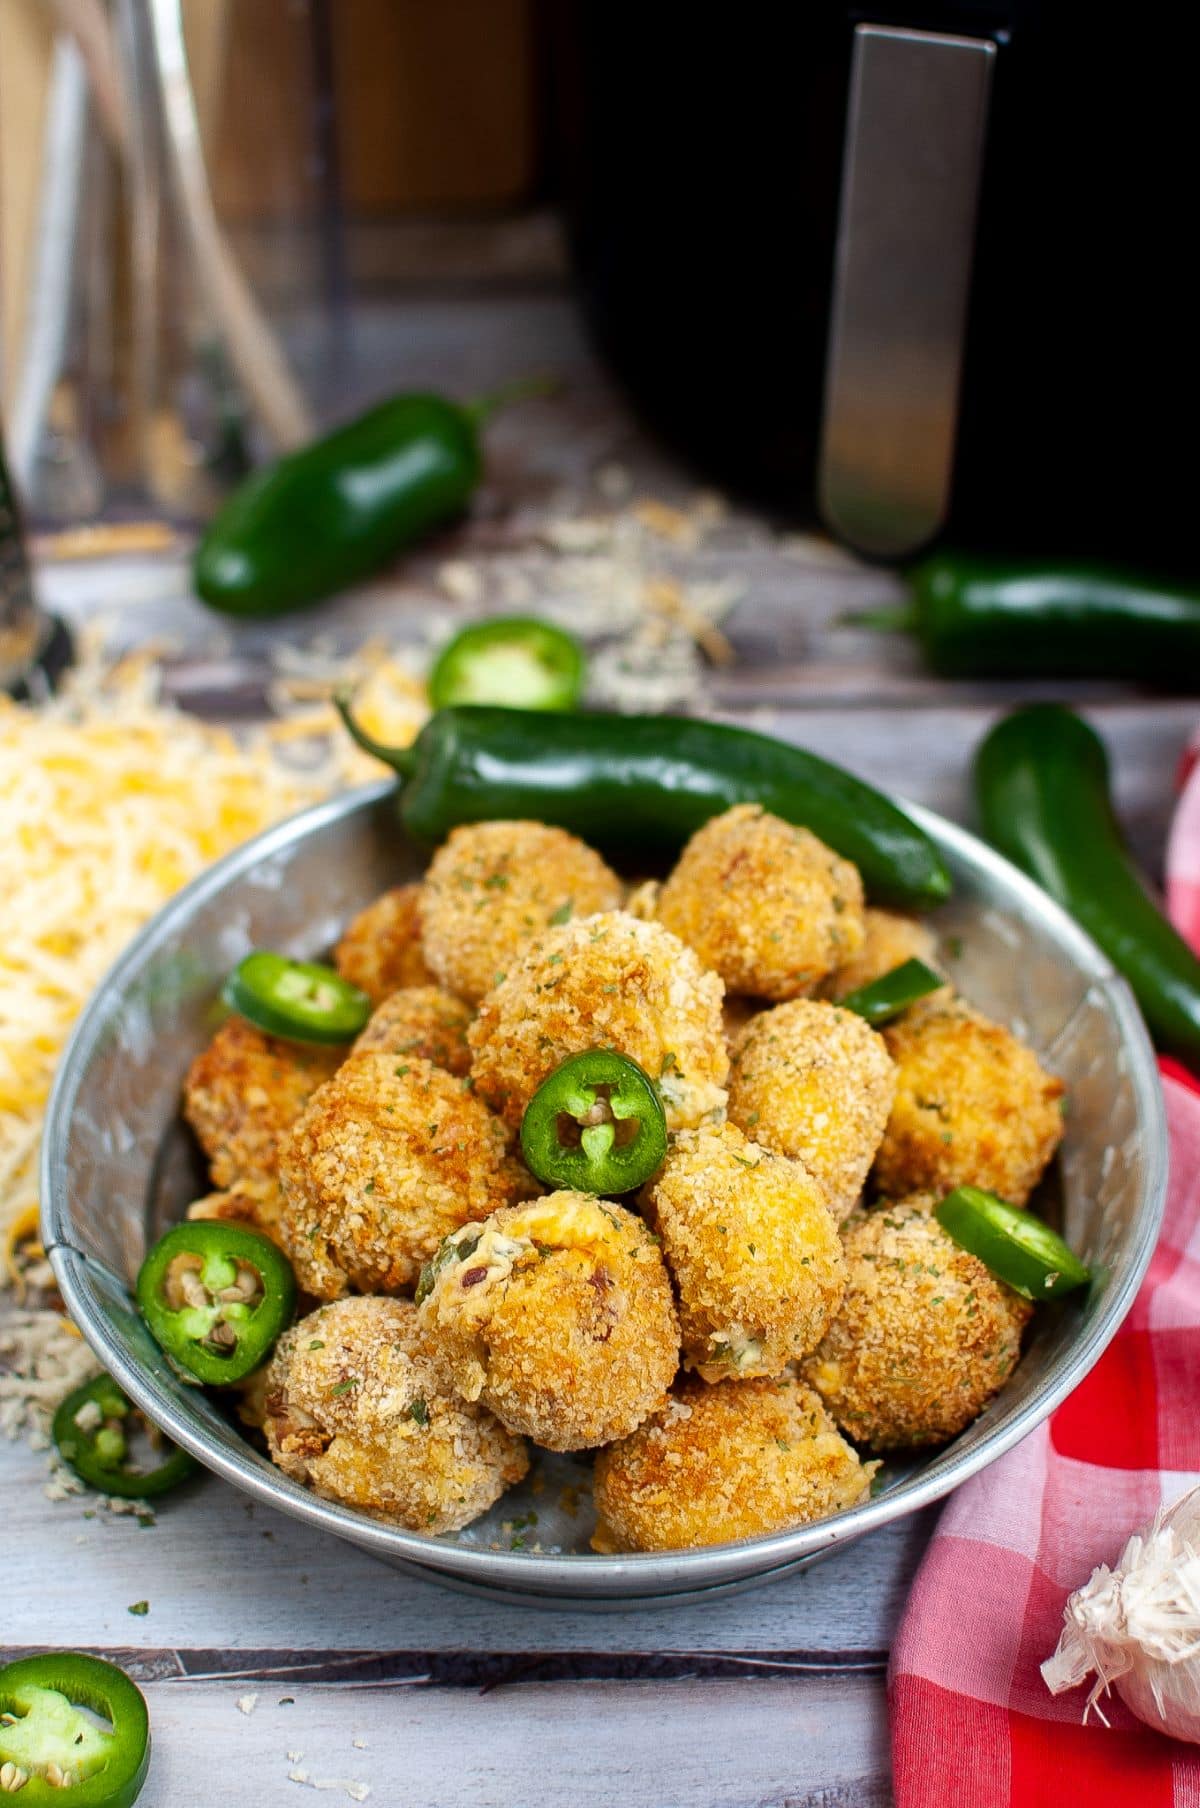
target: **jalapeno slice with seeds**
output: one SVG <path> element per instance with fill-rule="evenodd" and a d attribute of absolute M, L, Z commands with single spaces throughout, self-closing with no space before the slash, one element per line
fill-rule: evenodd
<path fill-rule="evenodd" d="M 652 1080 L 636 1062 L 610 1049 L 599 1048 L 568 1058 L 538 1087 L 523 1116 L 520 1135 L 522 1153 L 527 1166 L 541 1181 L 595 1195 L 619 1195 L 636 1189 L 660 1167 L 667 1150 L 666 1122 L 662 1103 Z"/>
<path fill-rule="evenodd" d="M 946 982 L 942 976 L 920 960 L 913 958 L 904 962 L 872 982 L 847 994 L 836 1001 L 839 1007 L 859 1014 L 869 1025 L 878 1026 L 891 1020 L 919 999 L 941 988 Z"/>
<path fill-rule="evenodd" d="M 951 1193 L 934 1209 L 936 1219 L 956 1243 L 983 1262 L 993 1274 L 1023 1296 L 1036 1302 L 1058 1297 L 1089 1282 L 1091 1272 L 1045 1221 L 985 1190 L 964 1185 Z"/>
<path fill-rule="evenodd" d="M 0 1669 L 0 1796 L 11 1796 L 31 1808 L 67 1800 L 76 1808 L 130 1808 L 142 1792 L 150 1762 L 149 1718 L 145 1700 L 134 1682 L 114 1665 L 86 1654 L 66 1652 L 24 1658 Z M 108 1724 L 99 1726 L 93 1716 Z"/>
<path fill-rule="evenodd" d="M 296 1292 L 294 1274 L 285 1256 L 269 1239 L 243 1226 L 219 1221 L 195 1221 L 174 1226 L 152 1249 L 141 1266 L 136 1285 L 137 1302 L 147 1326 L 162 1349 L 186 1374 L 206 1384 L 221 1385 L 241 1380 L 264 1362 L 292 1317 Z"/>
<path fill-rule="evenodd" d="M 186 1451 L 163 1439 L 162 1460 L 150 1469 L 138 1469 L 132 1462 L 129 1434 L 142 1416 L 109 1376 L 100 1374 L 73 1391 L 60 1403 L 52 1421 L 52 1436 L 60 1457 L 84 1482 L 105 1495 L 144 1500 L 163 1495 L 193 1474 L 198 1466 Z"/>
<path fill-rule="evenodd" d="M 434 709 L 461 704 L 489 704 L 529 710 L 562 711 L 574 709 L 579 700 L 585 676 L 585 657 L 579 642 L 564 630 L 537 617 L 498 617 L 469 625 L 455 635 L 436 658 L 428 682 L 430 699 Z"/>
<path fill-rule="evenodd" d="M 365 1026 L 372 1008 L 369 996 L 324 964 L 298 961 L 261 949 L 244 957 L 225 982 L 222 995 L 227 1005 L 265 1033 L 292 1040 L 336 1045 L 353 1040 Z"/>

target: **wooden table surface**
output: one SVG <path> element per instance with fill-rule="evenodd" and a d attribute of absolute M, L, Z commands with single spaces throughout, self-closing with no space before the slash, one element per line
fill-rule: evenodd
<path fill-rule="evenodd" d="M 708 1808 L 858 1808 L 891 1800 L 884 1687 L 888 1647 L 936 1514 L 914 1517 L 771 1586 L 706 1605 L 594 1614 L 499 1605 L 427 1584 L 253 1504 L 211 1476 L 165 1507 L 151 1528 L 43 1499 L 44 1458 L 17 1444 L 0 1448 L 0 1510 L 5 1528 L 6 1574 L 0 1597 L 0 1660 L 22 1647 L 94 1647 L 127 1665 L 146 1685 L 156 1732 L 147 1808 L 209 1808 L 213 1802 L 298 1803 L 303 1788 L 405 1808 L 531 1808 L 542 1805 Z M 545 515 L 596 506 L 595 469 L 618 462 L 640 493 L 677 500 L 696 485 L 641 435 L 593 365 L 569 306 L 553 285 L 518 287 L 496 300 L 465 292 L 360 320 L 353 361 L 338 372 L 339 410 L 391 386 L 441 385 L 462 394 L 534 366 L 564 372 L 567 394 L 510 415 L 495 426 L 489 479 L 476 520 L 391 579 L 285 629 L 298 642 L 325 633 L 344 646 L 370 633 L 419 639 L 439 601 L 434 573 L 445 558 L 469 559 L 482 571 L 533 546 Z M 969 753 L 989 722 L 1030 687 L 937 683 L 904 644 L 831 625 L 840 611 L 895 595 L 894 581 L 737 511 L 699 550 L 671 553 L 672 568 L 690 578 L 737 576 L 745 592 L 726 624 L 739 661 L 706 681 L 708 707 L 750 717 L 895 791 L 967 821 Z M 72 619 L 115 614 L 117 637 L 131 644 L 169 635 L 171 690 L 191 708 L 253 714 L 281 629 L 219 630 L 190 597 L 181 556 L 48 565 L 42 591 Z M 1174 767 L 1196 715 L 1194 703 L 1099 683 L 1072 691 L 1109 741 L 1125 823 L 1150 871 L 1159 867 Z"/>

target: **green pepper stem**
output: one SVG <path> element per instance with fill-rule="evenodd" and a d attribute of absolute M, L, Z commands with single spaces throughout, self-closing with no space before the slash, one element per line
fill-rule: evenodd
<path fill-rule="evenodd" d="M 561 378 L 544 374 L 516 380 L 462 404 L 463 411 L 478 429 L 486 425 L 496 413 L 522 400 L 553 395 L 562 389 Z"/>
<path fill-rule="evenodd" d="M 390 766 L 405 780 L 411 778 L 415 770 L 416 756 L 415 747 L 388 747 L 373 738 L 359 723 L 353 715 L 351 707 L 352 695 L 347 689 L 334 692 L 333 701 L 350 736 L 362 750 Z"/>
<path fill-rule="evenodd" d="M 882 631 L 915 632 L 918 626 L 917 610 L 912 603 L 906 602 L 864 611 L 854 611 L 838 616 L 833 625 L 840 627 L 851 627 Z"/>

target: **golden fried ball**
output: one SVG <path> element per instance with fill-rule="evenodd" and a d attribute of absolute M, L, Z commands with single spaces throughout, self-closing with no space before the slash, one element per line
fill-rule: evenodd
<path fill-rule="evenodd" d="M 334 951 L 334 963 L 342 977 L 363 989 L 376 1005 L 400 988 L 425 986 L 435 982 L 422 952 L 419 903 L 423 887 L 417 882 L 391 889 L 370 904 L 352 920 Z"/>
<path fill-rule="evenodd" d="M 722 1033 L 720 978 L 703 970 L 694 953 L 661 926 L 610 911 L 546 930 L 510 967 L 504 979 L 484 1000 L 467 1036 L 473 1051 L 472 1075 L 477 1093 L 516 1126 L 537 1086 L 567 1057 L 602 1045 L 638 1062 L 660 1086 L 669 1129 L 693 1127 L 707 1115 L 724 1108 L 728 1057 Z"/>
<path fill-rule="evenodd" d="M 739 1127 L 770 1150 L 802 1160 L 825 1187 L 831 1209 L 841 1220 L 855 1205 L 884 1133 L 895 1090 L 895 1071 L 883 1039 L 858 1016 L 824 1001 L 795 1000 L 760 1013 L 749 1022 L 732 1049 L 729 1088 L 729 1116 Z"/>
<path fill-rule="evenodd" d="M 416 1055 L 462 1079 L 470 1071 L 471 1057 L 465 1034 L 473 1016 L 469 1007 L 453 995 L 436 986 L 416 986 L 394 991 L 378 1006 L 355 1043 L 351 1053 L 377 1052 L 401 1056 Z"/>
<path fill-rule="evenodd" d="M 428 869 L 420 910 L 426 958 L 446 989 L 475 1004 L 548 925 L 616 907 L 622 895 L 621 882 L 596 852 L 566 830 L 531 821 L 488 821 L 456 827 L 435 854 Z"/>
<path fill-rule="evenodd" d="M 433 1534 L 457 1530 L 477 1518 L 529 1470 L 526 1447 L 481 1407 L 466 1404 L 450 1394 L 418 1331 L 415 1309 L 409 1301 L 363 1296 L 324 1305 L 300 1321 L 280 1339 L 268 1369 L 263 1427 L 272 1459 L 281 1469 L 319 1494 L 380 1515 L 413 1530 Z"/>
<path fill-rule="evenodd" d="M 882 1032 L 897 1069 L 895 1099 L 874 1167 L 879 1190 L 893 1197 L 925 1188 L 944 1193 L 961 1184 L 974 1184 L 1023 1206 L 1053 1155 L 1063 1135 L 1063 1082 L 1042 1068 L 1033 1052 L 1002 1026 L 993 1023 L 960 1000 L 940 993 L 913 1006 Z"/>
<path fill-rule="evenodd" d="M 213 1192 L 195 1201 L 187 1208 L 188 1220 L 214 1220 L 244 1224 L 266 1236 L 281 1246 L 280 1220 L 282 1213 L 282 1196 L 278 1177 L 251 1176 L 235 1182 L 229 1189 Z"/>
<path fill-rule="evenodd" d="M 468 1401 L 481 1400 L 510 1428 L 553 1450 L 585 1449 L 626 1435 L 661 1405 L 678 1366 L 679 1332 L 670 1283 L 658 1246 L 642 1221 L 623 1207 L 569 1190 L 497 1211 L 484 1222 L 469 1224 L 445 1245 L 421 1281 L 419 1315 L 459 1393 Z"/>
<path fill-rule="evenodd" d="M 811 992 L 834 968 L 856 954 L 863 941 L 863 889 L 858 871 L 805 828 L 795 827 L 753 805 L 740 805 L 708 821 L 690 840 L 658 897 L 658 920 L 696 951 L 704 965 L 718 972 L 730 990 L 782 1001 Z"/>
<path fill-rule="evenodd" d="M 646 1189 L 646 1209 L 677 1287 L 685 1364 L 711 1383 L 735 1376 L 773 1376 L 817 1346 L 837 1308 L 844 1284 L 843 1253 L 823 1188 L 801 1163 L 767 1152 L 729 1123 L 682 1133 L 674 1139 L 661 1171 Z"/>
<path fill-rule="evenodd" d="M 516 1197 L 528 1179 L 508 1154 L 505 1129 L 458 1080 L 419 1057 L 366 1053 L 352 1057 L 313 1097 L 280 1152 L 283 1199 L 280 1233 L 301 1286 L 319 1299 L 333 1299 L 348 1291 L 390 1293 L 412 1289 L 423 1265 L 448 1232 Z"/>
<path fill-rule="evenodd" d="M 192 1063 L 184 1085 L 184 1112 L 210 1162 L 213 1182 L 223 1190 L 247 1178 L 274 1178 L 278 1172 L 280 1140 L 304 1108 L 314 1091 L 335 1072 L 345 1052 L 268 1036 L 237 1015 L 226 1020 L 209 1045 Z"/>
<path fill-rule="evenodd" d="M 694 1380 L 681 1380 L 664 1409 L 632 1435 L 597 1455 L 593 1491 L 600 1521 L 592 1545 L 602 1552 L 684 1549 L 766 1535 L 804 1525 L 857 1505 L 867 1497 L 877 1463 L 864 1463 L 839 1434 L 816 1393 L 790 1375 L 775 1379 L 731 1380 L 712 1387 Z"/>
<path fill-rule="evenodd" d="M 801 1366 L 801 1374 L 821 1395 L 839 1426 L 858 1442 L 883 1449 L 942 1442 L 966 1428 L 1011 1373 L 1019 1358 L 1021 1330 L 1031 1314 L 1031 1306 L 952 1240 L 931 1214 L 934 1195 L 916 1195 L 852 1214 L 842 1232 L 849 1278 L 842 1305 L 822 1344 Z"/>
<path fill-rule="evenodd" d="M 821 991 L 832 998 L 841 997 L 873 982 L 909 960 L 916 959 L 937 970 L 937 940 L 933 933 L 915 918 L 869 906 L 864 911 L 864 940 L 857 953 L 839 965 L 822 985 Z"/>

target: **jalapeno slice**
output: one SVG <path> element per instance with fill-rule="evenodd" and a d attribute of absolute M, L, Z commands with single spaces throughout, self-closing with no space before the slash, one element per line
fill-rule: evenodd
<path fill-rule="evenodd" d="M 913 958 L 904 962 L 872 982 L 845 995 L 837 1001 L 839 1007 L 859 1015 L 872 1026 L 878 1026 L 891 1020 L 919 999 L 941 988 L 946 982 L 944 978 L 920 960 Z"/>
<path fill-rule="evenodd" d="M 150 1469 L 139 1469 L 132 1464 L 128 1434 L 141 1415 L 108 1375 L 99 1375 L 73 1391 L 60 1403 L 52 1421 L 52 1436 L 60 1457 L 84 1482 L 106 1495 L 137 1499 L 160 1497 L 196 1472 L 197 1464 L 185 1450 L 163 1440 L 163 1460 Z"/>
<path fill-rule="evenodd" d="M 24 1658 L 0 1669 L 0 1795 L 20 1800 L 24 1808 L 40 1808 L 67 1800 L 76 1808 L 130 1808 L 142 1792 L 150 1762 L 149 1717 L 144 1697 L 131 1679 L 115 1666 L 89 1655 L 67 1652 Z M 93 1715 L 109 1723 L 98 1727 Z"/>
<path fill-rule="evenodd" d="M 652 1080 L 636 1062 L 610 1049 L 597 1048 L 566 1059 L 539 1087 L 523 1115 L 520 1137 L 524 1161 L 538 1179 L 558 1186 L 597 1195 L 619 1195 L 636 1189 L 660 1167 L 668 1148 L 664 1109 Z"/>
<path fill-rule="evenodd" d="M 984 1263 L 993 1274 L 1023 1296 L 1036 1302 L 1058 1297 L 1089 1282 L 1090 1271 L 1045 1221 L 985 1190 L 964 1185 L 951 1193 L 935 1208 L 934 1216 L 955 1242 Z"/>
<path fill-rule="evenodd" d="M 292 1318 L 296 1291 L 293 1271 L 285 1256 L 269 1239 L 243 1226 L 221 1221 L 194 1221 L 175 1226 L 160 1239 L 144 1260 L 135 1285 L 138 1305 L 149 1330 L 166 1354 L 188 1375 L 206 1384 L 221 1385 L 239 1381 L 261 1365 Z"/>
<path fill-rule="evenodd" d="M 372 1008 L 369 996 L 324 964 L 297 961 L 264 949 L 247 955 L 227 978 L 223 991 L 224 1002 L 265 1033 L 288 1039 L 323 1044 L 337 1044 L 352 1041 L 365 1026 Z"/>
<path fill-rule="evenodd" d="M 561 628 L 535 617 L 497 617 L 467 626 L 451 639 L 436 658 L 427 684 L 434 709 L 461 704 L 489 704 L 541 711 L 571 711 L 578 703 L 585 677 L 585 657 L 578 640 Z"/>

